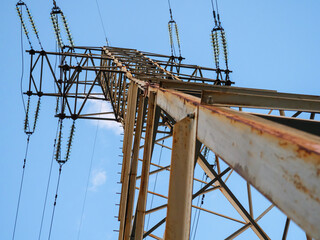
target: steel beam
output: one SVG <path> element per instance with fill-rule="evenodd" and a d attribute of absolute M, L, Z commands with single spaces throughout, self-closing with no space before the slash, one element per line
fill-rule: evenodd
<path fill-rule="evenodd" d="M 196 120 L 193 118 L 187 117 L 176 123 L 173 128 L 173 141 L 171 163 L 169 189 L 167 215 L 167 221 L 165 231 L 165 240 L 174 240 L 176 239 L 185 240 L 189 239 L 190 230 L 192 198 L 193 175 L 194 167 L 195 148 L 196 138 Z"/>
<path fill-rule="evenodd" d="M 141 177 L 140 188 L 137 205 L 136 219 L 135 240 L 142 240 L 144 232 L 144 222 L 146 207 L 147 194 L 148 188 L 149 174 L 151 158 L 152 142 L 153 133 L 154 129 L 154 123 L 156 104 L 156 93 L 151 91 L 150 93 L 149 91 L 148 106 L 147 123 L 145 136 L 145 140 L 143 158 Z"/>
<path fill-rule="evenodd" d="M 158 105 L 177 121 L 183 119 L 185 115 L 198 109 L 198 139 L 226 161 L 237 172 L 272 202 L 280 208 L 288 217 L 294 221 L 314 238 L 320 238 L 320 230 L 318 226 L 320 219 L 320 138 L 285 126 L 244 113 L 220 107 L 201 105 L 198 98 L 171 90 L 159 89 L 157 95 Z"/>
<path fill-rule="evenodd" d="M 139 150 L 141 136 L 143 124 L 143 120 L 144 116 L 143 117 L 144 107 L 144 99 L 143 95 L 139 95 L 139 101 L 138 112 L 136 128 L 135 132 L 132 159 L 130 174 L 129 183 L 129 187 L 127 205 L 125 218 L 124 233 L 124 240 L 129 240 L 130 238 L 131 231 L 132 225 L 132 219 L 134 203 L 135 192 L 136 180 L 138 164 Z"/>
<path fill-rule="evenodd" d="M 256 108 L 271 109 L 290 110 L 294 111 L 315 112 L 320 112 L 320 98 L 317 96 L 281 93 L 265 93 L 261 94 L 257 93 L 236 93 L 227 91 L 223 92 L 219 91 L 202 91 L 201 103 L 204 104 L 217 105 L 230 106 L 245 107 Z"/>

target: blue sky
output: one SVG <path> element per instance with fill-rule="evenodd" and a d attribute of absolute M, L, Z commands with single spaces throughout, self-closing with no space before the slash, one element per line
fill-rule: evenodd
<path fill-rule="evenodd" d="M 229 49 L 230 67 L 233 71 L 231 78 L 239 86 L 270 89 L 289 92 L 319 95 L 320 84 L 319 61 L 320 54 L 319 1 L 314 0 L 306 1 L 289 0 L 277 1 L 256 1 L 252 0 L 236 1 L 218 1 L 223 25 L 226 31 Z M 97 123 L 79 120 L 70 160 L 64 168 L 54 224 L 52 239 L 77 239 L 81 216 L 81 211 L 91 157 L 93 154 L 93 162 L 80 239 L 117 239 L 113 229 L 118 229 L 118 223 L 114 217 L 118 212 L 114 204 L 118 203 L 120 188 L 118 184 L 120 167 L 121 137 L 119 128 L 101 121 L 98 125 L 97 139 L 94 154 L 93 147 Z M 1 19 L 0 28 L 0 47 L 2 56 L 0 60 L 2 88 L 0 102 L 2 109 L 0 143 L 0 239 L 11 239 L 26 140 L 23 130 L 24 116 L 20 93 L 21 61 L 20 34 L 20 24 L 15 8 L 16 1 L 3 0 L 0 12 Z M 169 18 L 167 1 L 129 0 L 107 1 L 98 0 L 109 40 L 112 46 L 124 47 L 165 54 L 170 53 L 167 25 Z M 53 143 L 57 121 L 54 117 L 54 99 L 45 98 L 42 102 L 38 131 L 31 137 L 29 154 L 17 228 L 16 239 L 35 239 L 38 235 L 46 183 L 52 155 Z M 214 67 L 210 38 L 210 32 L 213 26 L 210 1 L 171 0 L 173 15 L 179 27 L 183 55 L 185 63 Z M 76 45 L 104 46 L 104 37 L 95 1 L 83 0 L 73 1 L 56 1 L 67 17 Z M 55 51 L 55 39 L 49 16 L 52 6 L 52 1 L 26 1 L 34 17 L 45 51 Z M 55 162 L 50 189 L 42 239 L 46 239 L 54 195 L 54 187 L 59 170 Z M 280 236 L 274 226 L 275 219 L 279 219 L 279 224 L 284 224 L 284 217 L 275 211 L 273 216 L 262 220 L 273 240 Z M 230 179 L 230 186 L 241 198 L 243 181 L 238 178 Z M 206 195 L 206 204 L 223 202 L 222 197 L 211 197 Z M 294 228 L 288 239 L 302 239 L 303 234 Z M 267 204 L 257 193 L 256 196 L 260 209 Z M 28 72 L 28 57 L 25 53 L 25 83 Z M 214 222 L 207 222 L 204 216 L 203 226 L 215 228 Z M 256 239 L 249 233 L 237 239 Z M 218 235 L 229 227 L 227 221 L 224 228 L 216 229 Z M 226 206 L 216 211 L 233 212 Z M 198 239 L 204 239 L 209 236 L 198 233 Z M 170 159 L 169 153 L 164 153 L 163 158 Z M 155 158 L 159 156 L 159 149 L 156 149 Z M 24 49 L 28 48 L 24 36 Z M 70 122 L 66 122 L 65 129 L 69 128 Z"/>

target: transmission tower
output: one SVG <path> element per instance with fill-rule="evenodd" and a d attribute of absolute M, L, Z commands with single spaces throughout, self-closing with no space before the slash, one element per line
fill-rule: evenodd
<path fill-rule="evenodd" d="M 96 119 L 120 122 L 124 128 L 123 147 L 123 157 L 121 175 L 121 193 L 118 218 L 119 222 L 119 240 L 152 238 L 157 239 L 191 239 L 196 227 L 195 212 L 204 212 L 220 219 L 228 220 L 240 226 L 237 230 L 226 231 L 224 239 L 233 239 L 250 228 L 259 239 L 271 239 L 258 222 L 275 207 L 279 209 L 288 217 L 283 226 L 273 226 L 282 228 L 279 238 L 286 239 L 290 221 L 294 221 L 305 231 L 307 239 L 320 239 L 320 122 L 315 120 L 320 111 L 320 97 L 316 96 L 284 93 L 268 90 L 234 87 L 229 79 L 229 70 L 215 69 L 180 63 L 175 57 L 123 48 L 107 47 L 64 47 L 62 52 L 29 51 L 31 58 L 30 78 L 28 95 L 54 96 L 59 99 L 57 116 L 61 118 L 84 119 Z M 204 201 L 204 194 L 220 194 L 235 210 L 239 217 L 231 217 L 226 213 L 213 211 L 194 202 L 198 199 Z M 270 205 L 258 216 L 253 215 L 254 204 L 251 192 L 252 186 L 270 201 Z M 229 188 L 227 180 L 234 175 L 244 180 L 246 184 L 243 190 L 247 197 L 246 204 Z M 111 103 L 112 112 L 90 112 L 86 106 L 89 101 L 101 101 Z M 42 72 L 46 69 L 50 72 L 57 91 L 49 88 L 42 78 Z M 171 159 L 166 159 L 159 164 L 154 155 L 159 153 L 159 149 L 171 152 Z M 161 186 L 157 192 L 150 183 L 158 173 L 161 178 Z M 60 72 L 56 74 L 53 69 L 54 56 L 60 56 Z M 208 236 L 214 237 L 214 232 L 207 228 Z M 155 204 L 150 208 L 146 208 L 151 199 Z M 222 77 L 217 79 L 217 70 Z"/>

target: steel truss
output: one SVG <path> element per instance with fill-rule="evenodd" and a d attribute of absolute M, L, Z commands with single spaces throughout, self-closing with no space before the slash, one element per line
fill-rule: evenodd
<path fill-rule="evenodd" d="M 189 239 L 190 233 L 192 209 L 196 209 L 242 224 L 238 231 L 226 233 L 225 239 L 233 239 L 251 227 L 258 239 L 270 239 L 258 222 L 264 216 L 276 205 L 287 217 L 283 232 L 282 239 L 286 239 L 290 221 L 294 221 L 306 232 L 307 239 L 320 239 L 320 122 L 316 120 L 320 112 L 320 97 L 316 96 L 282 93 L 276 91 L 268 90 L 232 87 L 233 82 L 226 80 L 229 70 L 207 68 L 194 65 L 182 64 L 179 58 L 130 49 L 110 47 L 75 47 L 66 49 L 62 52 L 29 51 L 31 59 L 29 88 L 26 95 L 53 96 L 57 98 L 57 116 L 61 118 L 84 119 L 102 119 L 120 122 L 124 126 L 123 155 L 121 178 L 122 185 L 118 220 L 120 221 L 119 239 L 142 239 L 148 237 L 156 239 Z M 220 192 L 239 214 L 241 220 L 193 204 L 192 200 L 213 192 Z M 248 208 L 245 208 L 226 183 L 231 174 L 237 173 L 247 181 Z M 272 202 L 258 217 L 254 217 L 251 190 L 251 185 Z M 151 177 L 160 173 L 171 173 L 168 180 L 162 187 L 168 194 L 151 191 L 149 182 Z M 171 152 L 171 161 L 166 165 L 157 164 L 152 157 L 157 145 Z M 86 106 L 89 101 L 107 101 L 111 104 L 112 112 L 90 112 Z M 166 209 L 164 217 L 151 227 L 147 228 L 145 218 L 151 215 L 162 216 L 159 212 Z M 147 201 L 155 196 L 163 200 L 164 204 L 147 209 Z M 56 91 L 43 79 L 43 73 L 46 69 L 52 74 Z M 209 180 L 202 180 L 196 177 L 194 173 L 196 168 L 205 173 Z M 56 74 L 53 62 L 55 57 L 59 57 L 60 71 Z M 210 159 L 204 155 L 204 147 L 209 148 L 214 157 Z"/>

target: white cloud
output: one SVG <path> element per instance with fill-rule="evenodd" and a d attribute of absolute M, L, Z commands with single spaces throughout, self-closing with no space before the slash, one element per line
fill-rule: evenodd
<path fill-rule="evenodd" d="M 105 184 L 106 180 L 107 180 L 106 171 L 100 169 L 98 170 L 93 170 L 91 176 L 91 182 L 90 180 L 91 186 L 89 188 L 90 191 L 97 191 L 98 187 L 99 187 Z"/>
<path fill-rule="evenodd" d="M 124 132 L 121 124 L 115 121 L 102 120 L 96 121 L 98 120 L 93 120 L 89 122 L 102 128 L 109 130 L 112 130 L 115 134 L 119 135 Z M 110 103 L 103 101 L 105 102 L 103 102 L 91 100 L 87 102 L 88 106 L 88 110 L 90 113 L 107 112 L 111 112 L 113 111 Z M 109 114 L 107 115 L 100 115 L 100 118 L 104 118 L 102 117 L 109 118 L 114 118 L 114 116 L 113 114 Z"/>

